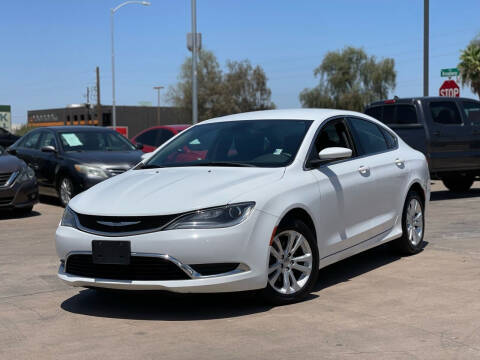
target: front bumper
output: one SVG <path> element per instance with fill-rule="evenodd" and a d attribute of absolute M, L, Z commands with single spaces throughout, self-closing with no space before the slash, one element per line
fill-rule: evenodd
<path fill-rule="evenodd" d="M 58 271 L 58 277 L 69 285 L 84 287 L 96 287 L 137 290 L 165 290 L 184 293 L 195 292 L 231 292 L 257 289 L 265 287 L 267 282 L 268 253 L 269 241 L 277 220 L 274 216 L 255 210 L 246 221 L 236 226 L 227 228 L 194 230 L 169 230 L 139 235 L 120 237 L 106 237 L 91 234 L 68 227 L 59 226 L 56 233 L 56 245 L 58 255 L 62 261 Z M 235 263 L 241 264 L 239 268 L 229 273 L 207 276 L 193 273 L 188 280 L 161 280 L 157 281 L 131 280 L 118 280 L 83 277 L 66 273 L 64 264 L 70 254 L 79 253 L 91 254 L 91 240 L 127 240 L 131 242 L 131 249 L 132 255 L 139 255 L 150 254 L 154 256 L 167 256 L 180 267 L 188 269 L 190 264 Z"/>
<path fill-rule="evenodd" d="M 27 208 L 32 206 L 38 202 L 38 186 L 36 180 L 29 181 L 20 183 L 16 181 L 9 187 L 0 187 L 0 210 L 15 209 Z"/>

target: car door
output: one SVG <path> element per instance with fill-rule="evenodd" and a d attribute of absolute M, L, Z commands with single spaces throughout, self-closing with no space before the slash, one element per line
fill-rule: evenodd
<path fill-rule="evenodd" d="M 471 130 L 470 133 L 469 149 L 470 154 L 468 158 L 469 168 L 474 169 L 480 169 L 480 102 L 472 100 L 461 100 L 460 103 L 463 111 L 464 117 L 464 123 L 468 124 Z"/>
<path fill-rule="evenodd" d="M 23 160 L 33 169 L 37 172 L 35 168 L 36 166 L 35 162 L 36 160 L 36 156 L 39 151 L 39 142 L 41 133 L 40 130 L 33 130 L 24 136 L 24 137 L 20 142 L 14 149 L 15 151 L 15 155 Z"/>
<path fill-rule="evenodd" d="M 58 154 L 55 152 L 49 152 L 41 151 L 42 148 L 48 146 L 53 146 L 58 152 L 59 148 L 54 133 L 50 130 L 42 130 L 39 145 L 40 151 L 37 156 L 36 162 L 37 166 L 37 179 L 43 193 L 46 194 L 56 195 L 55 184 L 55 176 L 58 159 Z"/>
<path fill-rule="evenodd" d="M 320 128 L 315 138 L 310 157 L 318 157 L 318 153 L 326 147 L 346 147 L 352 149 L 353 154 L 351 158 L 327 163 L 312 170 L 312 174 L 316 177 L 321 197 L 319 204 L 318 220 L 321 225 L 322 239 L 322 257 L 328 256 L 348 248 L 370 237 L 369 228 L 369 221 L 372 216 L 369 210 L 369 204 L 372 200 L 371 194 L 374 189 L 371 173 L 368 169 L 368 163 L 364 157 L 358 157 L 356 148 L 344 118 L 336 118 L 330 120 Z"/>
<path fill-rule="evenodd" d="M 405 189 L 405 185 L 408 180 L 408 163 L 398 148 L 398 140 L 395 134 L 381 126 L 363 118 L 349 117 L 348 122 L 360 157 L 364 159 L 369 168 L 370 173 L 373 186 L 370 190 L 369 196 L 370 200 L 365 207 L 367 210 L 365 216 L 365 226 L 369 228 L 369 238 L 390 230 L 398 220 L 399 210 L 403 208 L 403 194 L 401 190 Z"/>
<path fill-rule="evenodd" d="M 461 116 L 456 101 L 452 100 L 437 100 L 425 102 L 425 117 L 429 122 L 430 147 L 429 152 L 433 171 L 444 171 L 459 170 L 469 168 L 469 144 L 471 128 L 469 124 L 464 123 Z"/>

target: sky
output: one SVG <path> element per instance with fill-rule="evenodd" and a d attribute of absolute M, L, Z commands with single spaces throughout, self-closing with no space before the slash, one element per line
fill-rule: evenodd
<path fill-rule="evenodd" d="M 297 96 L 305 87 L 313 87 L 319 82 L 312 73 L 327 52 L 341 49 L 347 46 L 363 47 L 366 52 L 379 58 L 392 57 L 397 71 L 397 85 L 392 94 L 402 97 L 421 96 L 423 92 L 423 0 L 403 0 L 197 0 L 197 27 L 203 38 L 203 47 L 214 52 L 222 66 L 229 60 L 249 59 L 253 64 L 261 65 L 266 72 L 274 103 L 280 108 L 301 107 Z M 12 105 L 12 123 L 26 123 L 28 110 L 63 107 L 68 104 L 85 102 L 86 87 L 95 85 L 95 67 L 100 66 L 102 104 L 111 104 L 111 68 L 110 9 L 124 0 L 0 0 L 1 15 L 0 104 Z M 190 0 L 151 0 L 151 6 L 129 5 L 120 9 L 115 15 L 116 91 L 118 105 L 137 105 L 141 102 L 157 103 L 153 86 L 162 85 L 167 87 L 176 83 L 181 64 L 190 54 L 186 47 L 186 33 L 191 31 L 191 15 Z M 480 32 L 480 0 L 430 0 L 430 95 L 436 95 L 443 80 L 440 76 L 440 69 L 454 67 L 458 64 L 460 51 Z M 469 89 L 461 89 L 461 96 L 475 97 Z"/>

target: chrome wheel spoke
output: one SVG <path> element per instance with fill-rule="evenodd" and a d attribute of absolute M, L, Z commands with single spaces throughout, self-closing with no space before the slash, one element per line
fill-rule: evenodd
<path fill-rule="evenodd" d="M 278 262 L 274 264 L 269 267 L 268 273 L 269 275 L 274 271 L 280 268 L 282 263 Z"/>
<path fill-rule="evenodd" d="M 282 256 L 277 252 L 273 246 L 271 246 L 270 249 L 270 254 L 274 256 L 276 259 L 280 261 L 282 258 Z"/>
<path fill-rule="evenodd" d="M 306 262 L 311 261 L 312 257 L 312 254 L 305 254 L 291 259 L 294 261 L 297 262 Z"/>
<path fill-rule="evenodd" d="M 295 292 L 296 291 L 297 291 L 301 289 L 301 288 L 294 276 L 292 272 L 290 271 L 289 273 L 291 285 Z"/>
<path fill-rule="evenodd" d="M 292 249 L 291 250 L 291 254 L 293 255 L 303 243 L 305 239 L 300 233 L 299 235 L 296 239 L 295 243 Z"/>
<path fill-rule="evenodd" d="M 301 265 L 297 263 L 294 263 L 292 267 L 292 269 L 295 269 L 300 271 L 305 274 L 310 274 L 311 270 L 309 267 Z"/>
<path fill-rule="evenodd" d="M 290 288 L 289 272 L 288 274 L 287 270 L 284 270 L 283 273 L 283 289 L 285 289 L 285 292 L 288 293 Z"/>
<path fill-rule="evenodd" d="M 278 269 L 273 276 L 269 281 L 272 287 L 274 287 L 276 282 L 278 278 L 282 272 L 281 269 Z"/>

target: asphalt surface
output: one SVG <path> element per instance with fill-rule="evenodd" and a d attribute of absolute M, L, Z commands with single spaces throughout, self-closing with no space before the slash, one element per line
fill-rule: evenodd
<path fill-rule="evenodd" d="M 272 307 L 264 304 L 252 293 L 209 295 L 177 295 L 165 293 L 129 293 L 99 294 L 92 290 L 67 287 L 56 278 L 58 261 L 54 246 L 54 232 L 63 211 L 58 205 L 41 203 L 35 207 L 33 215 L 26 218 L 0 217 L 0 359 L 281 359 L 480 359 L 480 183 L 466 195 L 453 195 L 435 183 L 427 216 L 426 248 L 421 253 L 410 257 L 398 257 L 385 245 L 321 270 L 319 281 L 313 294 L 304 302 L 282 307 Z"/>

